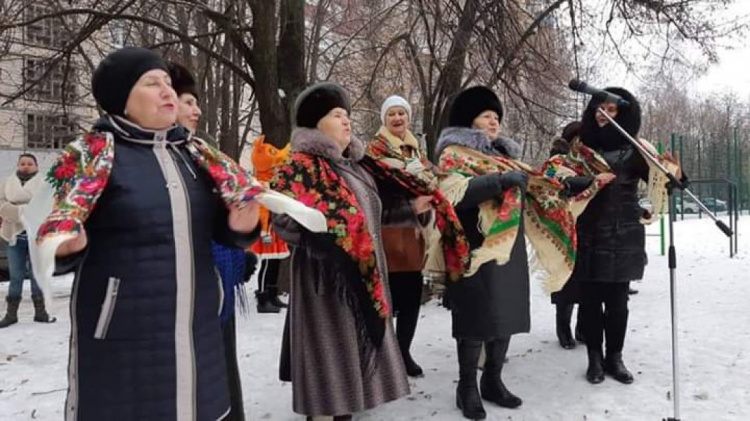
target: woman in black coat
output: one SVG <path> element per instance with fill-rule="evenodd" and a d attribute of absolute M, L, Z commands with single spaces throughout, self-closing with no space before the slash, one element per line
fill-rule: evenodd
<path fill-rule="evenodd" d="M 622 354 L 628 319 L 628 291 L 630 281 L 642 278 L 646 264 L 645 243 L 645 229 L 639 218 L 644 217 L 644 210 L 639 206 L 637 193 L 639 181 L 648 179 L 649 167 L 639 151 L 602 115 L 598 114 L 597 109 L 601 107 L 635 139 L 638 134 L 641 123 L 641 112 L 638 100 L 629 92 L 620 88 L 605 89 L 621 97 L 631 104 L 625 107 L 595 99 L 589 103 L 583 115 L 580 140 L 601 155 L 607 162 L 616 178 L 597 194 L 577 220 L 578 244 L 577 259 L 572 280 L 578 283 L 581 296 L 581 307 L 589 362 L 586 377 L 588 381 L 595 384 L 603 381 L 605 372 L 624 384 L 633 383 L 633 377 L 622 362 Z M 602 351 L 602 343 L 606 336 L 606 356 Z"/>
<path fill-rule="evenodd" d="M 511 335 L 530 331 L 529 274 L 522 219 L 509 262 L 499 265 L 493 260 L 481 265 L 475 274 L 448 284 L 445 300 L 452 313 L 452 332 L 457 341 L 460 380 L 457 389 L 456 403 L 467 419 L 483 419 L 487 416 L 482 404 L 482 398 L 507 408 L 514 408 L 522 405 L 522 400 L 508 391 L 501 379 L 501 372 L 509 344 Z M 519 158 L 521 147 L 512 140 L 499 137 L 501 119 L 503 114 L 501 103 L 495 93 L 487 88 L 479 86 L 462 91 L 451 104 L 449 126 L 441 132 L 436 155 L 450 154 L 450 147 L 464 147 L 491 157 L 500 156 Z M 518 170 L 504 173 L 497 172 L 470 178 L 463 197 L 454 204 L 458 216 L 465 230 L 472 250 L 480 248 L 485 238 L 478 228 L 480 203 L 491 201 L 501 201 L 505 190 L 518 187 L 525 191 L 528 175 Z M 481 399 L 476 380 L 478 360 L 483 344 L 487 355 L 481 380 Z"/>

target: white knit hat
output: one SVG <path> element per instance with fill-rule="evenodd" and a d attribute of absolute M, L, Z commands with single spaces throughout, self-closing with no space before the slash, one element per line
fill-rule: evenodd
<path fill-rule="evenodd" d="M 409 116 L 410 121 L 412 117 L 412 111 L 410 106 L 406 99 L 400 96 L 396 95 L 392 95 L 386 99 L 383 103 L 381 107 L 381 121 L 385 126 L 385 117 L 389 108 L 396 106 L 400 106 L 404 108 Z"/>

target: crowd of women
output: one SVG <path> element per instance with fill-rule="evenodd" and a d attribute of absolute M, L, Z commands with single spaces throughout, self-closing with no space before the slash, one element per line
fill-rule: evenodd
<path fill-rule="evenodd" d="M 112 52 L 100 63 L 93 76 L 91 92 L 104 113 L 89 133 L 69 145 L 45 178 L 54 193 L 54 205 L 35 233 L 24 233 L 19 210 L 30 200 L 36 165 L 28 154 L 20 157 L 18 172 L 0 188 L 3 238 L 24 249 L 27 235 L 42 255 L 54 255 L 50 265 L 34 268 L 38 275 L 76 271 L 71 302 L 69 385 L 65 413 L 68 420 L 244 420 L 235 342 L 234 309 L 235 287 L 247 277 L 247 247 L 263 255 L 260 278 L 276 279 L 279 258 L 291 259 L 289 311 L 281 338 L 280 379 L 292 382 L 293 410 L 312 419 L 351 420 L 351 415 L 410 394 L 407 376 L 425 376 L 410 352 L 419 317 L 424 275 L 437 276 L 446 284 L 442 304 L 451 311 L 458 370 L 456 405 L 467 419 L 486 419 L 485 401 L 508 409 L 523 403 L 503 382 L 502 372 L 512 335 L 530 331 L 530 261 L 537 261 L 544 287 L 568 313 L 558 330 L 561 345 L 570 349 L 569 305 L 580 302 L 582 333 L 588 352 L 587 381 L 599 384 L 607 374 L 626 385 L 634 380 L 621 359 L 628 322 L 628 283 L 642 277 L 646 261 L 643 224 L 655 217 L 638 205 L 638 182 L 646 180 L 658 211 L 663 198 L 665 181 L 605 116 L 604 112 L 637 139 L 641 114 L 637 99 L 622 88 L 607 88 L 630 102 L 628 107 L 593 99 L 577 124 L 569 126 L 542 169 L 522 163 L 522 146 L 501 134 L 504 109 L 496 92 L 479 85 L 456 93 L 450 103 L 448 123 L 439 136 L 433 164 L 410 129 L 414 110 L 400 95 L 386 98 L 380 111 L 382 126 L 367 143 L 353 136 L 349 95 L 341 85 L 328 82 L 311 85 L 296 98 L 293 111 L 294 128 L 288 148 L 257 153 L 256 178 L 217 149 L 208 134 L 198 133 L 201 98 L 190 70 L 147 49 L 131 47 Z M 271 188 L 325 215 L 326 231 L 317 232 L 290 214 L 270 212 L 259 204 L 259 194 Z M 15 323 L 28 252 L 11 254 L 13 278 L 3 327 Z M 44 309 L 43 289 L 32 285 L 37 321 L 51 321 Z M 263 301 L 278 301 L 275 291 Z M 255 148 L 266 148 L 260 138 Z"/>

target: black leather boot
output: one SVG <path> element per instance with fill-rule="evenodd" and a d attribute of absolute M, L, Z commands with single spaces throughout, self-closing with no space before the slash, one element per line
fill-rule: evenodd
<path fill-rule="evenodd" d="M 485 342 L 486 360 L 480 383 L 481 396 L 484 399 L 506 408 L 516 408 L 522 405 L 523 401 L 508 390 L 501 379 L 502 369 L 510 342 L 510 338 L 504 338 L 491 341 Z"/>
<path fill-rule="evenodd" d="M 625 384 L 631 384 L 634 380 L 632 373 L 626 368 L 622 360 L 622 355 L 620 352 L 609 354 L 605 357 L 604 368 L 605 373 L 611 376 L 618 381 Z"/>
<path fill-rule="evenodd" d="M 558 341 L 561 347 L 565 349 L 573 349 L 577 346 L 571 330 L 570 325 L 573 308 L 573 304 L 556 304 L 556 330 Z"/>
<path fill-rule="evenodd" d="M 6 313 L 4 317 L 0 322 L 0 328 L 4 328 L 14 324 L 18 322 L 17 314 L 18 310 L 21 300 L 20 298 L 14 299 L 9 298 L 11 297 L 6 297 L 7 306 Z"/>
<path fill-rule="evenodd" d="M 43 298 L 32 298 L 33 303 L 35 312 L 33 321 L 43 323 L 54 323 L 56 320 L 56 318 L 49 315 L 46 310 L 44 300 Z"/>
<path fill-rule="evenodd" d="M 482 346 L 482 342 L 458 339 L 458 348 L 459 370 L 460 377 L 456 393 L 456 405 L 461 410 L 464 417 L 468 419 L 481 420 L 486 418 L 486 412 L 484 409 L 477 385 L 476 377 L 477 371 L 477 363 Z"/>
<path fill-rule="evenodd" d="M 255 295 L 257 300 L 257 313 L 279 313 L 281 310 L 281 308 L 276 306 L 270 301 L 266 292 L 256 291 Z"/>
<path fill-rule="evenodd" d="M 588 348 L 588 366 L 586 374 L 586 378 L 590 383 L 594 384 L 598 384 L 604 381 L 603 357 L 602 353 L 600 349 L 596 349 Z"/>
<path fill-rule="evenodd" d="M 575 331 L 575 340 L 582 343 L 586 342 L 584 333 L 583 316 L 580 305 L 579 306 L 577 311 L 577 315 Z"/>
<path fill-rule="evenodd" d="M 416 305 L 412 308 L 404 309 L 400 310 L 396 319 L 396 334 L 402 357 L 406 368 L 407 374 L 411 377 L 423 377 L 423 370 L 413 359 L 410 353 L 410 349 L 415 333 L 419 317 L 420 306 Z"/>

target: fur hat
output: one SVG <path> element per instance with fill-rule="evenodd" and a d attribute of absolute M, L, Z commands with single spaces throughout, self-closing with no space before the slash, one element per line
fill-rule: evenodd
<path fill-rule="evenodd" d="M 173 87 L 179 97 L 183 94 L 192 94 L 197 100 L 201 100 L 198 94 L 198 89 L 196 81 L 194 77 L 188 68 L 181 64 L 176 62 L 170 62 L 168 65 Z"/>
<path fill-rule="evenodd" d="M 600 128 L 596 122 L 596 110 L 604 101 L 598 98 L 592 98 L 588 104 L 583 115 L 580 136 L 583 143 L 596 149 L 612 150 L 620 148 L 630 143 L 613 125 L 609 124 Z M 604 90 L 619 96 L 629 102 L 629 106 L 625 107 L 620 106 L 614 120 L 629 134 L 633 137 L 637 137 L 641 126 L 641 109 L 638 101 L 633 94 L 623 88 L 613 87 L 609 87 Z"/>
<path fill-rule="evenodd" d="M 581 127 L 581 121 L 574 121 L 569 123 L 563 128 L 561 138 L 568 142 L 572 142 L 580 133 Z"/>
<path fill-rule="evenodd" d="M 459 93 L 454 99 L 450 107 L 449 120 L 449 126 L 454 127 L 471 127 L 475 118 L 485 111 L 489 110 L 494 111 L 498 114 L 499 120 L 502 121 L 503 115 L 503 109 L 500 101 L 497 95 L 490 89 L 484 86 L 474 86 Z"/>
<path fill-rule="evenodd" d="M 338 83 L 328 82 L 320 82 L 309 87 L 299 94 L 295 102 L 294 107 L 295 125 L 299 127 L 316 128 L 319 121 L 324 117 L 333 109 L 338 107 L 350 112 L 351 108 L 347 92 Z"/>
<path fill-rule="evenodd" d="M 385 118 L 389 109 L 398 106 L 403 107 L 411 120 L 412 116 L 412 110 L 410 105 L 406 99 L 400 96 L 396 95 L 392 95 L 385 100 L 382 105 L 380 115 L 382 124 L 385 125 Z"/>
<path fill-rule="evenodd" d="M 167 64 L 157 52 L 141 47 L 125 47 L 109 54 L 100 62 L 92 77 L 92 93 L 98 105 L 109 114 L 124 116 L 126 104 L 131 90 L 141 76 L 150 70 L 161 69 L 168 73 Z"/>

